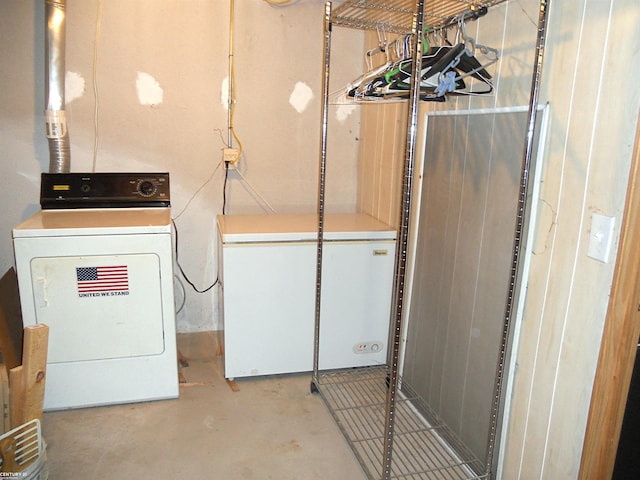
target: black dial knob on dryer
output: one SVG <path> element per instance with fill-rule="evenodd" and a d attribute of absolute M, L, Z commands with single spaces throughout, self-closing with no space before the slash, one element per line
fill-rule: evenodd
<path fill-rule="evenodd" d="M 137 190 L 142 196 L 146 197 L 150 197 L 154 195 L 157 191 L 157 187 L 152 181 L 146 180 L 141 180 L 137 186 Z"/>

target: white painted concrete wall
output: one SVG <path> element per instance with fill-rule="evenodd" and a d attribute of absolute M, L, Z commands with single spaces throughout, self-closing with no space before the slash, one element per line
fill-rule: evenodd
<path fill-rule="evenodd" d="M 217 275 L 215 216 L 222 211 L 224 172 L 220 165 L 227 136 L 227 118 L 230 0 L 68 0 L 66 59 L 67 81 L 67 114 L 71 147 L 71 171 L 169 171 L 171 176 L 172 210 L 179 232 L 180 262 L 189 277 L 201 290 L 211 284 Z M 245 151 L 235 172 L 228 174 L 227 213 L 271 213 L 264 200 L 279 213 L 316 212 L 317 171 L 319 144 L 324 0 L 301 0 L 284 7 L 275 7 L 261 0 L 235 1 L 235 128 Z M 3 274 L 13 263 L 11 228 L 39 209 L 39 173 L 48 169 L 48 148 L 44 132 L 44 1 L 28 2 L 10 0 L 0 2 L 0 106 L 0 172 L 3 213 L 0 219 L 0 270 Z M 331 148 L 339 148 L 343 156 L 330 187 L 330 208 L 335 211 L 355 211 L 359 111 L 337 121 Z M 186 302 L 177 319 L 179 332 L 220 329 L 215 289 L 198 295 L 186 283 Z M 362 51 L 362 32 L 344 31 L 333 40 L 339 49 Z M 360 72 L 360 64 L 346 56 L 335 70 L 339 82 L 346 82 Z M 179 287 L 175 288 L 178 303 L 183 297 Z"/>

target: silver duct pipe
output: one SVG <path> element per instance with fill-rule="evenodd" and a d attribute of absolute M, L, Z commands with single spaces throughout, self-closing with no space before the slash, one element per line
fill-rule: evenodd
<path fill-rule="evenodd" d="M 50 157 L 49 173 L 68 173 L 70 169 L 70 152 L 69 139 L 64 108 L 65 104 L 65 15 L 66 0 L 45 0 L 45 13 L 47 28 L 45 41 L 46 54 L 45 85 L 45 97 L 46 104 L 45 117 L 46 135 L 48 140 Z"/>

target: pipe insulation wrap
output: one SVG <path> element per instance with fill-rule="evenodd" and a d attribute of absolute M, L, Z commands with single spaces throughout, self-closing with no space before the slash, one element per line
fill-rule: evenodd
<path fill-rule="evenodd" d="M 47 25 L 45 41 L 46 40 L 45 98 L 46 102 L 45 119 L 46 134 L 49 144 L 49 152 L 50 160 L 49 173 L 68 173 L 70 169 L 70 154 L 69 139 L 64 108 L 65 104 L 65 22 L 66 16 L 65 12 L 66 0 L 45 0 L 45 14 Z"/>

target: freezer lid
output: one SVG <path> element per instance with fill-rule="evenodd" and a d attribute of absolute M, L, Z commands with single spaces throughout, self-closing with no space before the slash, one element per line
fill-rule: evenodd
<path fill-rule="evenodd" d="M 83 209 L 61 210 L 45 210 L 38 212 L 14 228 L 13 233 L 13 238 L 46 237 L 136 234 L 159 233 L 171 233 L 171 217 L 170 208 L 124 208 L 120 209 Z"/>
<path fill-rule="evenodd" d="M 293 215 L 221 215 L 217 217 L 218 226 L 223 243 L 227 244 L 240 243 L 285 242 L 316 242 L 318 230 L 318 220 L 316 214 L 295 214 Z M 324 226 L 324 241 L 363 240 L 394 240 L 396 236 L 396 231 L 388 225 L 366 214 L 326 214 Z"/>

